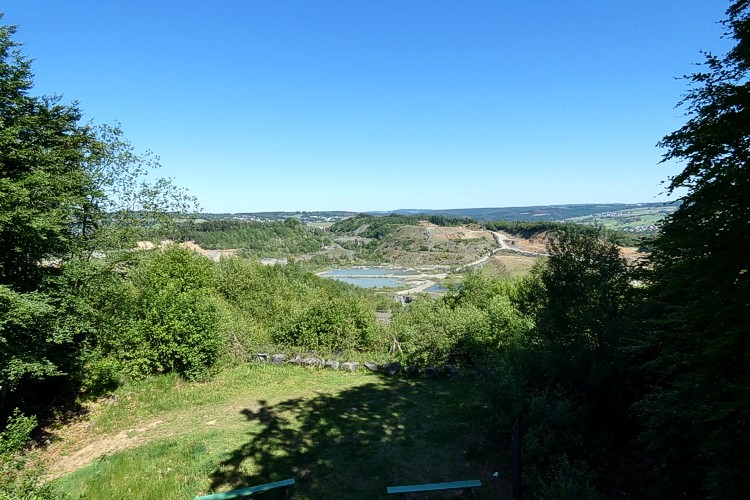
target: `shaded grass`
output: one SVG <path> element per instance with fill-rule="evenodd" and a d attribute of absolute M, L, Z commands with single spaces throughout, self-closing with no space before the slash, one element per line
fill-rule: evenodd
<path fill-rule="evenodd" d="M 169 377 L 157 377 L 123 389 L 123 397 L 95 419 L 102 437 L 128 428 L 145 419 L 160 418 L 167 423 L 143 445 L 107 456 L 52 483 L 61 495 L 76 498 L 181 498 L 295 477 L 294 499 L 334 498 L 386 498 L 385 486 L 479 478 L 489 484 L 501 450 L 493 450 L 485 438 L 486 411 L 471 379 L 429 381 L 383 378 L 369 374 L 312 370 L 298 367 L 256 366 L 226 370 L 216 380 L 203 384 L 180 383 Z M 489 486 L 478 497 L 489 497 L 493 486 Z"/>

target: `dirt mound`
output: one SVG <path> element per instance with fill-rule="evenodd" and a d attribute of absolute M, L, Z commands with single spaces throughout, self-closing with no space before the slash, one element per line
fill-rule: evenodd
<path fill-rule="evenodd" d="M 619 247 L 620 254 L 625 258 L 628 263 L 633 264 L 641 261 L 646 258 L 648 254 L 640 251 L 637 247 Z"/>
<path fill-rule="evenodd" d="M 453 241 L 475 239 L 484 239 L 491 242 L 494 241 L 490 232 L 486 230 L 463 226 L 452 226 L 448 227 L 442 226 L 437 226 L 421 220 L 420 225 L 425 236 L 432 240 L 440 241 L 444 241 L 448 240 Z"/>
<path fill-rule="evenodd" d="M 517 243 L 518 248 L 527 251 L 541 253 L 546 253 L 548 244 L 552 238 L 552 233 L 545 231 L 544 232 L 538 233 L 527 239 L 519 237 L 514 237 Z"/>

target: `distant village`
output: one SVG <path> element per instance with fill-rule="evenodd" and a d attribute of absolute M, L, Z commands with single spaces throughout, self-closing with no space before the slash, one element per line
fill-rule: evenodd
<path fill-rule="evenodd" d="M 203 218 L 224 219 L 228 219 L 257 222 L 261 222 L 282 221 L 288 218 L 296 218 L 305 223 L 334 223 L 357 214 L 353 212 L 263 212 L 261 213 L 245 213 L 223 214 L 202 214 Z"/>

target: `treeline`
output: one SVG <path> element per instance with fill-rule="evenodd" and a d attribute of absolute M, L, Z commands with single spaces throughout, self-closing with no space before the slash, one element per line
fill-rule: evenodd
<path fill-rule="evenodd" d="M 467 218 L 452 218 L 438 215 L 434 216 L 406 215 L 391 214 L 384 216 L 376 216 L 363 213 L 338 222 L 331 226 L 329 231 L 335 234 L 346 234 L 353 233 L 363 226 L 367 226 L 358 236 L 369 238 L 381 239 L 390 234 L 394 227 L 400 225 L 417 225 L 422 221 L 426 221 L 439 226 L 453 226 L 475 224 L 474 220 Z"/>
<path fill-rule="evenodd" d="M 488 221 L 483 223 L 483 227 L 491 231 L 501 231 L 526 238 L 531 238 L 541 233 L 553 233 L 559 231 L 573 230 L 578 224 L 565 222 L 545 221 Z M 606 228 L 602 226 L 589 226 L 597 228 L 601 238 L 611 241 L 621 246 L 633 246 L 638 247 L 644 244 L 644 238 L 635 234 Z"/>
<path fill-rule="evenodd" d="M 521 236 L 525 238 L 530 238 L 542 232 L 552 232 L 569 229 L 576 225 L 568 223 L 549 221 L 488 221 L 483 223 L 483 227 L 491 231 L 503 231 L 513 235 Z"/>
<path fill-rule="evenodd" d="M 322 230 L 308 227 L 296 218 L 288 218 L 283 221 L 274 221 L 264 222 L 233 220 L 228 219 L 186 224 L 182 225 L 180 229 L 180 240 L 192 240 L 205 249 L 241 249 L 244 255 L 252 257 L 279 257 L 314 253 L 330 242 Z"/>

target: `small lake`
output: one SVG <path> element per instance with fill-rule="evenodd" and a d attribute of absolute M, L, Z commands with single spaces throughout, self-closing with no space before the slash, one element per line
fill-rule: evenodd
<path fill-rule="evenodd" d="M 334 279 L 365 288 L 400 287 L 405 285 L 404 280 L 397 277 L 402 276 L 407 276 L 419 274 L 417 272 L 405 269 L 397 269 L 381 267 L 354 267 L 350 268 L 333 269 L 319 274 L 321 277 Z"/>
<path fill-rule="evenodd" d="M 414 271 L 403 269 L 397 269 L 381 267 L 356 267 L 352 268 L 333 269 L 320 274 L 321 277 L 340 277 L 344 276 L 363 277 L 403 276 L 420 274 Z"/>
<path fill-rule="evenodd" d="M 397 278 L 377 277 L 334 277 L 332 276 L 329 278 L 366 288 L 400 287 L 404 284 L 403 280 Z"/>

